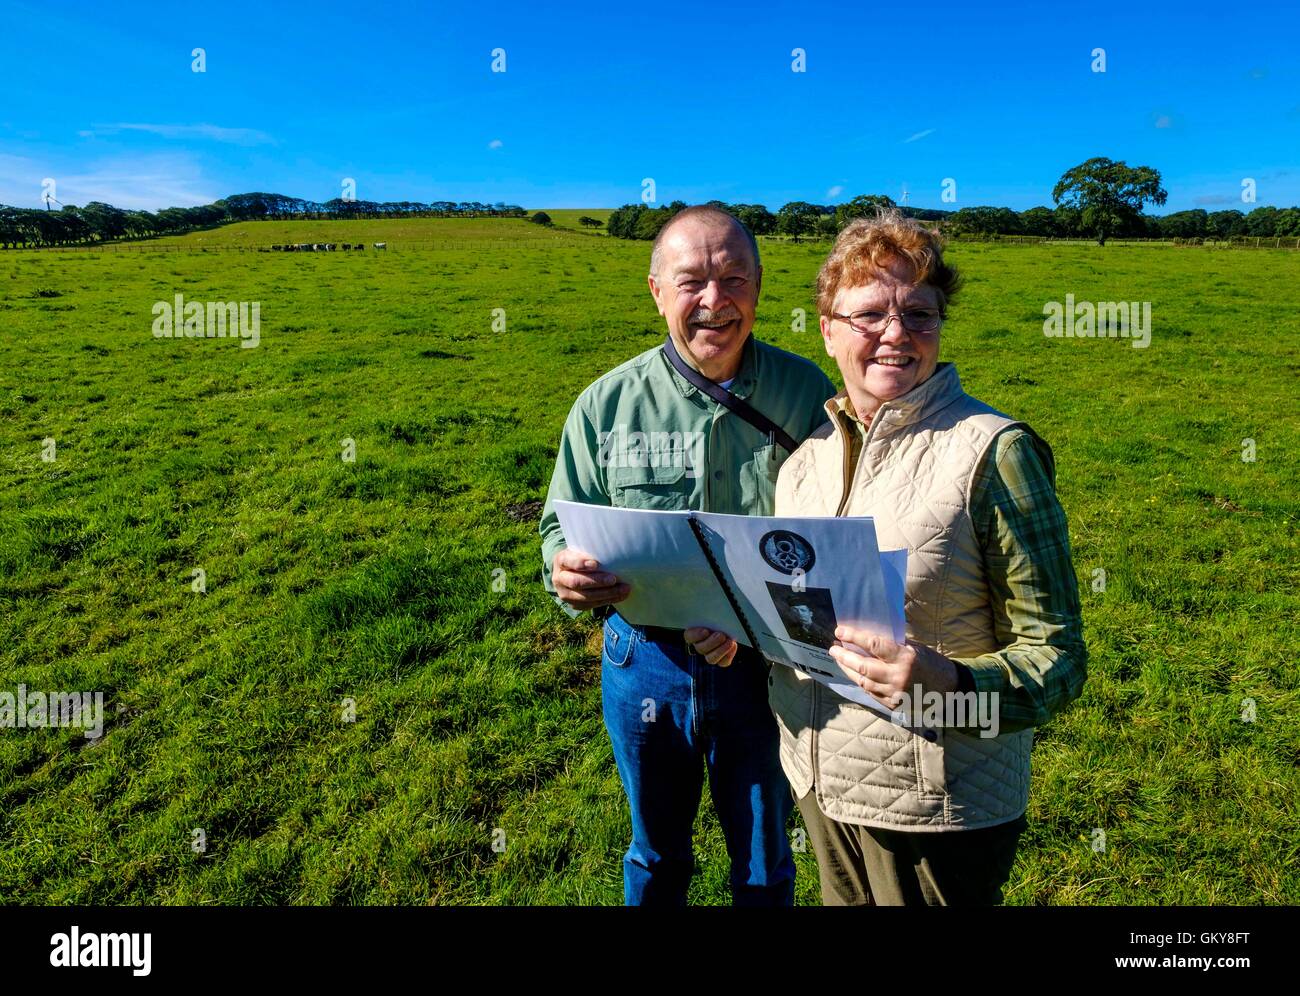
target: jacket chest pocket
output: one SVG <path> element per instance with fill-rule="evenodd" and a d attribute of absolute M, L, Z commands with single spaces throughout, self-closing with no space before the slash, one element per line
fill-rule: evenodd
<path fill-rule="evenodd" d="M 648 466 L 615 466 L 608 469 L 608 483 L 612 506 L 624 508 L 660 510 L 688 510 L 695 479 L 687 476 L 688 468 L 679 463 L 675 465 Z"/>
<path fill-rule="evenodd" d="M 785 450 L 776 443 L 757 447 L 753 452 L 753 457 L 741 467 L 740 478 L 742 507 L 750 514 L 769 515 L 774 514 L 776 487 L 780 469 L 786 457 Z"/>

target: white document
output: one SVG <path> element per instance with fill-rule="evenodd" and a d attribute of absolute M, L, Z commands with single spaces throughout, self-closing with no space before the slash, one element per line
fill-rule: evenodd
<path fill-rule="evenodd" d="M 615 575 L 632 587 L 629 596 L 615 608 L 631 624 L 685 629 L 698 626 L 733 634 L 744 641 L 743 628 L 692 529 L 690 512 L 622 509 L 557 500 L 555 507 L 567 547 L 591 554 L 600 563 L 600 569 Z"/>
<path fill-rule="evenodd" d="M 828 653 L 838 623 L 864 628 L 902 643 L 905 639 L 903 599 L 907 551 L 879 551 L 871 518 L 777 518 L 700 512 L 631 510 L 556 501 L 556 512 L 568 546 L 591 554 L 602 567 L 631 586 L 630 597 L 616 605 L 619 613 L 632 624 L 681 629 L 700 626 L 726 633 L 777 663 L 797 668 L 851 700 L 888 715 L 890 710 L 849 681 Z"/>

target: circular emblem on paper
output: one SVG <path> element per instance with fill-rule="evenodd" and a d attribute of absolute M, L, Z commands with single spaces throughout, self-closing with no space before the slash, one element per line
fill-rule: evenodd
<path fill-rule="evenodd" d="M 767 533 L 759 540 L 759 550 L 762 557 L 775 570 L 788 575 L 793 575 L 796 570 L 808 573 L 815 563 L 815 553 L 810 543 L 798 534 L 784 530 L 776 530 Z"/>

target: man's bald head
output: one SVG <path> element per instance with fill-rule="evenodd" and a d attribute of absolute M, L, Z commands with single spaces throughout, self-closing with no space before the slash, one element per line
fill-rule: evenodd
<path fill-rule="evenodd" d="M 761 283 L 761 269 L 753 236 L 731 215 L 714 207 L 695 207 L 679 212 L 661 231 L 653 249 L 648 285 L 678 350 L 706 376 L 722 382 L 732 378 L 739 367 L 743 349 L 753 327 Z"/>
<path fill-rule="evenodd" d="M 755 237 L 737 218 L 722 209 L 707 205 L 699 205 L 686 208 L 674 215 L 660 231 L 654 240 L 649 271 L 651 276 L 658 276 L 662 269 L 664 253 L 663 246 L 669 235 L 680 225 L 687 222 L 692 222 L 708 228 L 733 228 L 743 236 L 751 254 L 754 274 L 758 272 L 760 265 L 759 249 Z"/>

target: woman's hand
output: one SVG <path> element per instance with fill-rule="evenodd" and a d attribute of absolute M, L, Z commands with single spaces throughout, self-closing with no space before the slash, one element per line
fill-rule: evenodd
<path fill-rule="evenodd" d="M 915 643 L 898 644 L 890 638 L 879 636 L 866 630 L 841 625 L 836 628 L 837 643 L 829 649 L 829 653 L 850 680 L 889 708 L 898 708 L 904 693 L 914 698 L 916 684 L 924 691 L 950 692 L 958 689 L 957 665 L 934 649 Z"/>
<path fill-rule="evenodd" d="M 684 637 L 696 654 L 705 658 L 706 662 L 721 667 L 727 667 L 731 665 L 738 650 L 738 642 L 723 633 L 700 627 L 684 630 Z"/>

